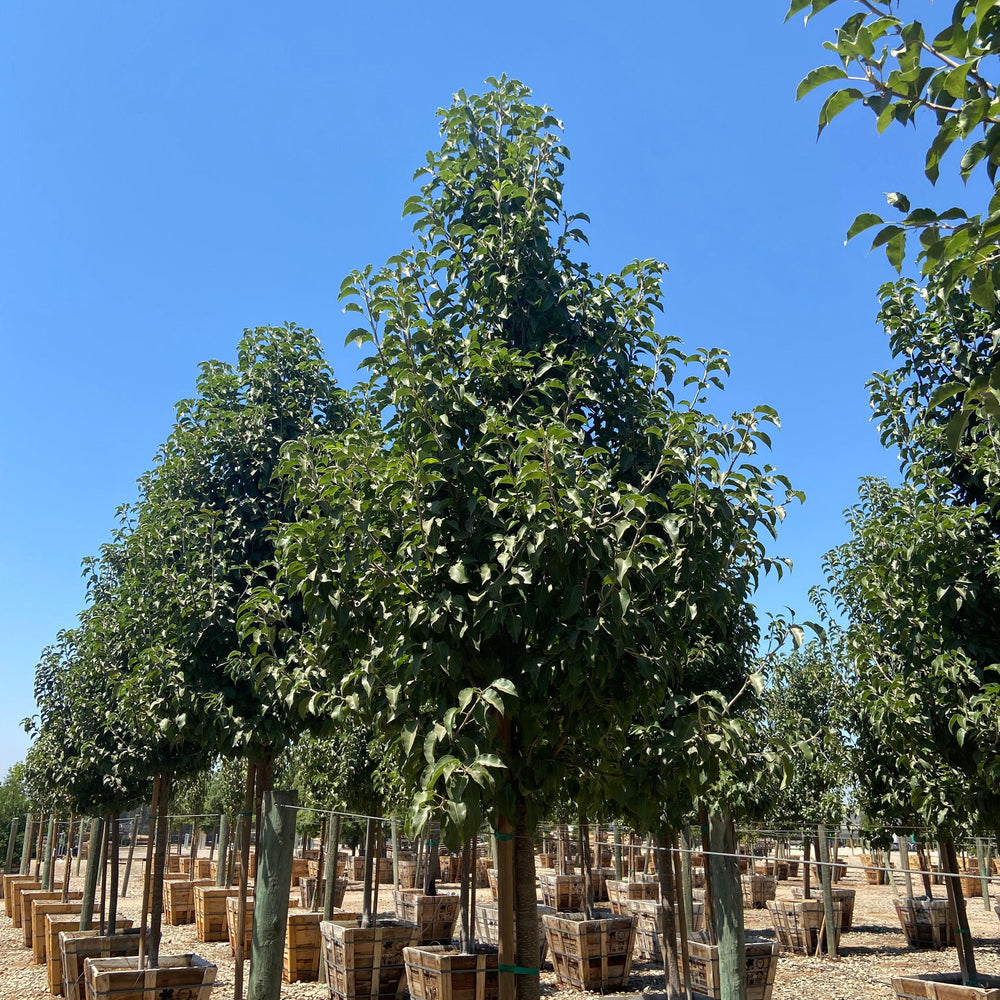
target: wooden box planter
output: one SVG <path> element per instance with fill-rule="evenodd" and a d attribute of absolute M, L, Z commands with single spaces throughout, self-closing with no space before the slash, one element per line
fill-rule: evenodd
<path fill-rule="evenodd" d="M 925 897 L 902 897 L 893 900 L 898 918 L 907 941 L 911 946 L 941 949 L 955 946 L 955 938 L 947 899 L 929 899 Z"/>
<path fill-rule="evenodd" d="M 216 874 L 215 870 L 215 863 L 206 858 L 195 859 L 195 878 L 198 880 L 214 879 Z"/>
<path fill-rule="evenodd" d="M 488 877 L 488 871 L 493 868 L 493 859 L 481 857 L 477 859 L 476 868 L 476 888 L 485 888 L 489 886 Z"/>
<path fill-rule="evenodd" d="M 194 891 L 196 936 L 200 942 L 215 942 L 227 940 L 228 934 L 226 899 L 232 896 L 238 896 L 238 889 L 234 887 L 223 887 L 196 885 Z"/>
<path fill-rule="evenodd" d="M 334 922 L 322 921 L 320 925 L 327 982 L 331 997 L 341 1000 L 394 1000 L 405 975 L 404 949 L 416 943 L 417 928 L 411 925 L 383 924 L 367 929 Z"/>
<path fill-rule="evenodd" d="M 225 901 L 228 939 L 230 944 L 231 954 L 235 957 L 237 942 L 239 911 L 239 900 L 238 895 L 232 895 L 227 897 Z M 249 958 L 252 939 L 252 931 L 254 908 L 254 896 L 247 896 L 246 903 L 245 934 L 244 949 L 245 958 Z"/>
<path fill-rule="evenodd" d="M 33 941 L 33 907 L 36 902 L 59 902 L 62 898 L 62 892 L 57 890 L 47 891 L 39 889 L 22 891 L 20 900 L 21 910 L 21 925 L 23 944 L 24 948 L 31 948 Z M 82 892 L 76 892 L 70 895 L 70 899 L 82 899 Z"/>
<path fill-rule="evenodd" d="M 189 881 L 189 875 L 181 872 L 164 872 L 164 879 L 163 902 L 163 912 L 166 912 L 166 884 L 173 881 L 184 882 Z M 151 910 L 152 898 L 152 875 L 148 876 L 143 872 L 142 888 L 146 898 L 146 902 L 147 910 Z"/>
<path fill-rule="evenodd" d="M 657 900 L 659 896 L 659 887 L 657 883 L 632 881 L 608 880 L 606 884 L 610 907 L 613 914 L 620 915 L 629 913 L 628 903 L 643 900 Z"/>
<path fill-rule="evenodd" d="M 399 888 L 414 888 L 416 876 L 416 862 L 413 860 L 405 860 L 401 858 L 398 862 L 398 880 Z"/>
<path fill-rule="evenodd" d="M 974 877 L 964 877 L 960 879 L 963 896 L 967 899 L 982 899 L 982 881 L 978 875 Z"/>
<path fill-rule="evenodd" d="M 16 883 L 27 882 L 35 883 L 31 888 L 40 888 L 40 882 L 29 875 L 3 874 L 4 896 L 4 901 L 5 911 L 8 918 L 13 918 L 14 887 Z"/>
<path fill-rule="evenodd" d="M 459 912 L 460 898 L 458 894 L 440 894 L 432 896 L 423 894 L 422 890 L 398 890 L 393 893 L 396 916 L 401 920 L 415 925 L 417 929 L 415 944 L 439 944 L 450 945 L 453 937 L 454 924 Z"/>
<path fill-rule="evenodd" d="M 764 863 L 756 866 L 756 873 L 759 875 L 775 877 L 779 881 L 787 881 L 790 875 L 790 867 L 788 861 L 773 859 L 766 859 Z"/>
<path fill-rule="evenodd" d="M 475 909 L 476 933 L 477 938 L 485 944 L 498 948 L 499 942 L 499 928 L 498 905 L 494 903 L 479 903 Z M 548 944 L 546 936 L 542 930 L 539 936 L 540 953 L 539 958 L 539 967 L 543 966 L 548 953 Z M 553 914 L 557 912 L 553 907 L 538 905 L 539 921 L 546 914 Z"/>
<path fill-rule="evenodd" d="M 140 939 L 139 929 L 132 929 L 109 935 L 99 935 L 96 930 L 86 931 L 64 932 L 59 935 L 59 943 L 62 965 L 63 991 L 68 1000 L 85 1000 L 85 964 L 87 959 L 96 959 L 138 956 Z"/>
<path fill-rule="evenodd" d="M 65 933 L 70 935 L 79 934 L 86 936 L 97 936 L 98 930 L 79 932 L 79 914 L 71 916 L 50 914 L 46 917 L 44 934 L 46 941 L 46 950 L 45 959 L 48 989 L 54 995 L 62 995 L 64 991 L 62 956 L 60 944 L 60 934 Z M 134 926 L 131 919 L 119 918 L 116 924 L 115 931 L 119 933 Z"/>
<path fill-rule="evenodd" d="M 14 927 L 20 928 L 22 923 L 22 894 L 27 891 L 41 891 L 41 882 L 35 879 L 28 880 L 26 879 L 15 882 L 10 885 L 11 919 Z"/>
<path fill-rule="evenodd" d="M 798 878 L 799 874 L 799 866 L 802 860 L 801 858 L 795 857 L 789 857 L 787 860 L 789 871 L 789 878 Z"/>
<path fill-rule="evenodd" d="M 811 899 L 807 900 L 771 900 L 767 904 L 778 943 L 782 949 L 808 955 L 815 955 L 818 950 L 825 951 L 825 924 L 824 905 L 822 900 Z M 834 915 L 836 922 L 836 941 L 839 948 L 841 919 L 839 902 L 834 901 Z"/>
<path fill-rule="evenodd" d="M 325 899 L 326 880 L 311 876 L 298 879 L 299 897 L 299 905 L 305 909 L 311 909 L 314 904 L 319 908 L 323 907 Z M 334 884 L 334 907 L 338 908 L 342 906 L 347 884 L 346 878 L 336 880 Z M 314 901 L 318 885 L 319 891 L 319 900 Z"/>
<path fill-rule="evenodd" d="M 177 926 L 195 923 L 195 908 L 194 891 L 197 886 L 214 886 L 214 881 L 208 880 L 173 879 L 164 881 L 163 889 L 164 893 L 164 901 L 163 910 L 166 923 L 171 926 Z"/>
<path fill-rule="evenodd" d="M 594 896 L 594 902 L 609 902 L 609 892 L 607 885 L 610 880 L 614 880 L 615 873 L 614 869 L 604 868 L 594 868 L 591 873 L 592 877 Z"/>
<path fill-rule="evenodd" d="M 779 946 L 771 942 L 758 942 L 745 944 L 747 988 L 747 1000 L 771 1000 L 779 956 Z M 691 939 L 689 946 L 690 977 L 688 982 L 693 1000 L 719 1000 L 721 993 L 719 969 L 718 946 Z"/>
<path fill-rule="evenodd" d="M 46 916 L 51 915 L 57 916 L 76 915 L 77 921 L 82 910 L 82 892 L 69 893 L 69 900 L 64 903 L 60 895 L 57 900 L 36 900 L 31 903 L 28 916 L 23 919 L 22 923 L 26 933 L 30 924 L 30 943 L 35 964 L 44 964 L 47 949 L 46 928 Z"/>
<path fill-rule="evenodd" d="M 831 892 L 835 905 L 839 903 L 841 907 L 841 919 L 840 926 L 841 932 L 851 932 L 856 899 L 856 889 L 832 887 Z M 792 892 L 796 899 L 802 899 L 802 890 L 796 887 Z M 821 890 L 817 889 L 813 898 L 822 902 Z"/>
<path fill-rule="evenodd" d="M 777 877 L 764 875 L 746 875 L 741 877 L 744 909 L 763 909 L 767 902 L 776 898 Z"/>
<path fill-rule="evenodd" d="M 494 869 L 487 869 L 487 874 L 489 886 L 493 900 L 498 900 L 498 872 Z"/>
<path fill-rule="evenodd" d="M 664 943 L 663 910 L 658 901 L 638 900 L 628 904 L 629 910 L 636 920 L 635 943 L 635 957 L 643 961 L 662 962 Z M 688 928 L 689 934 L 704 930 L 705 911 L 704 902 L 692 902 L 693 926 Z"/>
<path fill-rule="evenodd" d="M 888 873 L 886 869 L 874 866 L 872 855 L 861 853 L 860 858 L 867 883 L 871 885 L 882 885 L 888 883 Z"/>
<path fill-rule="evenodd" d="M 161 957 L 157 968 L 140 970 L 138 966 L 138 957 L 91 959 L 86 966 L 86 1000 L 160 1000 L 165 997 L 171 1000 L 209 1000 L 217 973 L 215 965 L 193 954 Z"/>
<path fill-rule="evenodd" d="M 411 1000 L 498 1000 L 499 990 L 498 953 L 494 947 L 478 946 L 473 954 L 463 954 L 458 948 L 444 945 L 430 945 L 404 948 L 407 981 Z"/>
<path fill-rule="evenodd" d="M 845 862 L 834 862 L 832 866 L 833 877 L 832 881 L 835 884 L 842 880 L 846 875 L 847 866 Z M 817 886 L 821 883 L 821 878 L 818 866 L 814 865 L 813 871 Z M 914 868 L 917 866 L 914 862 Z"/>
<path fill-rule="evenodd" d="M 625 989 L 630 974 L 635 933 L 635 918 L 631 916 L 612 916 L 587 921 L 581 914 L 544 914 L 542 921 L 558 984 L 582 990 L 602 992 Z"/>
<path fill-rule="evenodd" d="M 579 911 L 582 907 L 583 878 L 578 875 L 563 875 L 552 873 L 543 873 L 538 876 L 541 891 L 543 904 L 561 911 Z"/>
<path fill-rule="evenodd" d="M 373 875 L 378 875 L 373 880 L 381 884 L 391 884 L 393 880 L 392 860 L 384 857 L 377 859 L 377 865 L 373 866 Z M 352 881 L 363 881 L 364 877 L 365 857 L 360 855 L 352 858 Z"/>
<path fill-rule="evenodd" d="M 893 977 L 891 982 L 895 997 L 899 1000 L 1000 1000 L 1000 977 L 993 975 L 980 975 L 978 985 L 974 986 L 962 985 L 960 973 L 936 974 L 914 977 Z"/>
<path fill-rule="evenodd" d="M 289 914 L 287 918 L 282 977 L 285 982 L 314 981 L 318 980 L 319 968 L 322 952 L 322 940 L 320 926 L 323 918 L 320 912 Z M 359 915 L 355 912 L 334 911 L 332 922 L 344 924 L 348 926 L 358 926 Z"/>
<path fill-rule="evenodd" d="M 555 855 L 547 853 L 541 853 L 536 856 L 537 867 L 543 869 L 550 869 L 554 868 L 555 860 Z"/>

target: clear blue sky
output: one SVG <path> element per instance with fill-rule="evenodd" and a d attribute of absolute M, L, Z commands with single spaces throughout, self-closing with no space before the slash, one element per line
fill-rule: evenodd
<path fill-rule="evenodd" d="M 868 420 L 866 376 L 888 358 L 875 321 L 875 289 L 890 273 L 884 259 L 842 239 L 855 213 L 882 207 L 884 191 L 901 189 L 940 207 L 948 196 L 931 196 L 919 170 L 926 134 L 877 136 L 862 110 L 847 111 L 816 143 L 817 96 L 795 105 L 794 87 L 807 70 L 827 60 L 821 46 L 842 5 L 803 28 L 801 17 L 784 26 L 784 2 L 640 3 L 614 7 L 589 1 L 479 3 L 177 2 L 28 3 L 5 0 L 0 6 L 0 305 L 5 377 L 0 402 L 0 773 L 27 749 L 18 721 L 33 711 L 32 674 L 39 651 L 83 606 L 80 558 L 96 551 L 172 423 L 173 403 L 192 392 L 198 361 L 231 357 L 243 327 L 292 321 L 317 329 L 343 384 L 354 382 L 359 353 L 342 347 L 349 324 L 335 300 L 341 279 L 350 268 L 383 260 L 410 240 L 401 209 L 425 150 L 436 145 L 435 111 L 459 88 L 476 92 L 485 77 L 505 72 L 526 82 L 564 121 L 573 159 L 567 175 L 566 207 L 591 214 L 589 259 L 609 271 L 638 256 L 667 261 L 664 326 L 691 346 L 718 345 L 732 352 L 731 410 L 765 402 L 777 407 L 783 420 L 773 459 L 809 497 L 805 507 L 792 510 L 774 552 L 794 558 L 794 576 L 761 591 L 761 608 L 806 610 L 806 591 L 819 580 L 821 554 L 844 537 L 841 511 L 854 498 L 858 476 L 896 472 Z"/>

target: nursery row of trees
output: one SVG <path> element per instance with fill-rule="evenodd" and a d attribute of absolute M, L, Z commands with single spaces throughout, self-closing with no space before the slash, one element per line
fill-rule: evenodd
<path fill-rule="evenodd" d="M 359 764 L 342 783 L 314 780 L 312 803 L 376 815 L 396 805 L 415 833 L 436 822 L 456 849 L 488 825 L 496 831 L 501 898 L 513 902 L 513 921 L 502 925 L 502 963 L 532 968 L 539 948 L 531 833 L 542 818 L 568 806 L 582 818 L 612 814 L 668 847 L 690 815 L 707 816 L 713 846 L 732 844 L 735 818 L 770 816 L 783 824 L 840 819 L 847 732 L 866 762 L 857 775 L 858 801 L 877 822 L 929 825 L 947 840 L 963 822 L 995 828 L 996 596 L 995 416 L 981 371 L 993 357 L 994 303 L 983 300 L 982 281 L 954 268 L 884 289 L 882 314 L 899 365 L 872 381 L 872 396 L 886 442 L 903 453 L 905 486 L 866 482 L 849 519 L 854 538 L 829 554 L 826 606 L 844 612 L 829 641 L 785 658 L 774 653 L 786 639 L 801 644 L 802 626 L 774 620 L 764 637 L 750 600 L 761 573 L 784 568 L 764 547 L 801 493 L 759 456 L 778 420 L 771 407 L 717 417 L 729 361 L 718 348 L 689 351 L 655 329 L 664 264 L 645 259 L 605 276 L 577 258 L 587 217 L 564 208 L 561 124 L 518 83 L 504 78 L 440 111 L 442 143 L 416 174 L 421 186 L 403 208 L 414 221 L 414 246 L 346 278 L 340 294 L 359 325 L 347 337 L 369 349 L 358 386 L 339 387 L 312 332 L 293 326 L 246 331 L 234 364 L 204 363 L 193 398 L 178 405 L 176 424 L 107 545 L 86 566 L 89 600 L 77 627 L 61 634 L 40 662 L 28 773 L 38 809 L 114 814 L 148 795 L 155 778 L 163 813 L 172 781 L 230 760 L 246 761 L 243 845 L 281 750 L 293 744 Z M 717 906 L 722 967 L 739 981 L 742 918 Z M 846 60 L 867 58 L 873 3 L 837 34 Z M 679 995 L 670 906 L 666 907 L 668 996 Z M 537 977 L 516 976 L 520 1000 L 538 997 Z M 675 894 L 669 865 L 660 873 L 665 902 Z M 914 35 L 898 18 L 883 31 Z M 364 753 L 343 749 L 360 732 Z M 840 80 L 828 67 L 810 82 Z"/>

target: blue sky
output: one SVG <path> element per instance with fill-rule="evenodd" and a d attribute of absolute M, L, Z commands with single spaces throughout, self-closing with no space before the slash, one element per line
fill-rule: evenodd
<path fill-rule="evenodd" d="M 785 25 L 781 0 L 705 4 L 560 2 L 339 4 L 316 2 L 28 3 L 0 2 L 0 324 L 7 375 L 0 399 L 0 773 L 27 749 L 18 721 L 33 711 L 32 674 L 40 649 L 73 620 L 84 599 L 79 561 L 107 539 L 116 506 L 134 498 L 134 484 L 171 428 L 174 401 L 191 393 L 200 360 L 231 357 L 243 327 L 292 321 L 317 329 L 342 383 L 353 383 L 360 353 L 342 346 L 350 325 L 335 298 L 349 269 L 381 261 L 410 241 L 401 209 L 425 150 L 436 145 L 435 109 L 500 72 L 521 79 L 563 120 L 573 159 L 566 175 L 566 208 L 591 214 L 589 261 L 612 271 L 638 256 L 666 260 L 664 328 L 692 346 L 723 346 L 733 354 L 726 410 L 768 402 L 782 414 L 772 460 L 809 496 L 805 507 L 792 509 L 774 551 L 795 560 L 793 576 L 761 588 L 760 608 L 806 610 L 806 591 L 820 579 L 820 555 L 844 537 L 841 510 L 853 500 L 859 475 L 896 473 L 869 421 L 865 377 L 888 362 L 883 336 L 874 324 L 877 285 L 892 275 L 882 258 L 842 239 L 855 213 L 881 208 L 886 190 L 907 190 L 915 204 L 973 200 L 974 192 L 930 190 L 919 169 L 929 132 L 876 136 L 869 114 L 849 110 L 816 143 L 817 94 L 796 105 L 794 87 L 807 70 L 828 60 L 821 47 L 844 3 L 804 27 L 800 17 Z"/>

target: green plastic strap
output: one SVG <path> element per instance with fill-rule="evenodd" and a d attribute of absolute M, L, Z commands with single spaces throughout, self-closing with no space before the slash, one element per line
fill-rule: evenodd
<path fill-rule="evenodd" d="M 431 840 L 428 840 L 426 843 L 428 847 L 432 847 L 439 846 L 439 842 Z"/>
<path fill-rule="evenodd" d="M 494 835 L 495 839 L 499 842 L 504 842 L 513 840 L 513 832 L 502 833 L 498 831 L 494 831 Z"/>
<path fill-rule="evenodd" d="M 966 928 L 954 928 L 954 933 L 965 934 L 969 934 L 971 933 L 970 929 Z"/>
<path fill-rule="evenodd" d="M 518 975 L 539 975 L 540 970 L 536 968 L 530 968 L 513 965 L 498 964 L 498 971 L 505 973 L 512 973 Z"/>

